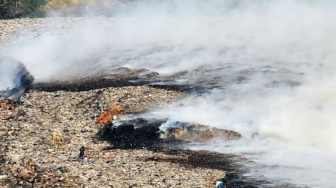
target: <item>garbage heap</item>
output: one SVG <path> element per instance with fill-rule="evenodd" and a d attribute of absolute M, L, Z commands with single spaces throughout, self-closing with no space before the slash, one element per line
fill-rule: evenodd
<path fill-rule="evenodd" d="M 20 62 L 9 57 L 4 56 L 0 55 L 0 101 L 7 99 L 15 101 L 19 100 L 20 96 L 29 88 L 31 84 L 34 80 L 33 76 L 29 73 L 25 66 Z"/>

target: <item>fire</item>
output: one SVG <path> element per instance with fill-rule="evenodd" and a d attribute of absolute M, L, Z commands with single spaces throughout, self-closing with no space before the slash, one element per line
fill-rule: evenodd
<path fill-rule="evenodd" d="M 123 106 L 117 105 L 111 108 L 112 109 L 107 110 L 102 113 L 101 113 L 96 122 L 98 124 L 102 124 L 107 122 L 115 116 L 120 117 L 118 116 L 122 116 L 121 115 L 124 110 Z"/>

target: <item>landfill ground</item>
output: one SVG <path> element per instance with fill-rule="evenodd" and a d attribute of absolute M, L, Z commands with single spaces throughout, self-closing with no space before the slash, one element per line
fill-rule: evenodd
<path fill-rule="evenodd" d="M 143 140 L 136 140 L 115 139 L 113 143 L 101 139 L 98 133 L 102 125 L 97 124 L 96 120 L 100 113 L 118 104 L 124 105 L 125 109 L 123 116 L 130 116 L 143 111 L 162 106 L 183 98 L 188 94 L 182 92 L 145 86 L 123 86 L 96 89 L 85 91 L 46 91 L 42 88 L 30 90 L 22 96 L 21 104 L 10 106 L 10 109 L 2 109 L 0 122 L 1 148 L 1 186 L 6 187 L 196 187 L 214 187 L 216 180 L 222 180 L 232 187 L 245 187 L 253 184 L 238 180 L 233 173 L 229 175 L 237 180 L 232 181 L 226 178 L 228 173 L 237 172 L 235 168 L 237 156 L 233 156 L 202 151 L 196 151 L 177 149 L 178 143 L 165 147 L 160 147 L 155 144 L 157 140 L 152 140 L 153 146 L 145 145 L 141 147 L 126 147 L 118 142 L 138 142 Z M 79 162 L 78 157 L 81 146 L 86 147 L 87 163 Z M 52 132 L 62 137 L 65 142 L 59 145 L 52 143 Z"/>
<path fill-rule="evenodd" d="M 124 107 L 123 116 L 135 116 L 139 113 L 161 107 L 184 98 L 190 95 L 190 87 L 184 86 L 165 85 L 149 86 L 145 80 L 157 78 L 155 74 L 149 74 L 144 80 L 137 82 L 129 82 L 140 72 L 124 69 L 120 71 L 127 77 L 90 78 L 69 83 L 34 83 L 30 90 L 23 95 L 19 104 L 0 104 L 0 187 L 164 187 L 215 187 L 216 180 L 222 180 L 226 187 L 256 187 L 261 184 L 266 187 L 267 182 L 245 178 L 241 176 L 244 171 L 238 161 L 245 160 L 241 157 L 204 151 L 183 150 L 178 147 L 184 143 L 165 143 L 158 145 L 158 139 L 146 140 L 136 140 L 138 144 L 134 147 L 130 147 L 130 143 L 118 135 L 114 135 L 113 143 L 109 137 L 100 138 L 99 134 L 103 124 L 97 124 L 97 119 L 102 112 L 118 104 Z M 102 17 L 89 17 L 87 18 L 59 18 L 0 20 L 0 50 L 16 41 L 31 41 L 45 31 L 64 34 L 67 29 L 90 22 L 108 23 L 110 19 Z M 78 161 L 81 146 L 86 147 L 87 163 Z M 144 129 L 141 133 L 146 135 L 150 129 Z M 148 144 L 141 146 L 142 141 Z"/>

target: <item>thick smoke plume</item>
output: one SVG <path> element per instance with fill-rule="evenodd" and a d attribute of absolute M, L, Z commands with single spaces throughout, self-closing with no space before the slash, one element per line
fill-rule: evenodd
<path fill-rule="evenodd" d="M 336 109 L 335 90 L 333 86 L 335 82 L 336 54 L 336 23 L 332 18 L 336 16 L 334 1 L 317 1 L 309 0 L 291 1 L 287 0 L 262 1 L 189 0 L 183 1 L 137 1 L 129 3 L 108 4 L 104 5 L 112 10 L 109 18 L 96 18 L 108 24 L 91 22 L 84 26 L 75 28 L 65 34 L 44 34 L 30 41 L 19 43 L 4 50 L 5 54 L 23 62 L 35 77 L 37 82 L 46 82 L 54 80 L 64 80 L 107 72 L 119 67 L 126 67 L 134 69 L 143 68 L 163 74 L 171 74 L 183 71 L 189 72 L 178 82 L 206 86 L 212 85 L 216 88 L 196 99 L 188 99 L 161 111 L 154 111 L 151 115 L 170 118 L 172 122 L 177 121 L 186 121 L 207 124 L 221 128 L 230 129 L 242 133 L 245 139 L 232 143 L 210 143 L 214 150 L 224 152 L 244 153 L 260 164 L 280 167 L 274 168 L 260 169 L 260 173 L 266 174 L 270 177 L 313 187 L 318 185 L 328 187 L 332 186 L 332 177 L 336 176 L 335 165 L 336 126 L 333 113 Z M 317 170 L 319 178 L 313 176 Z"/>

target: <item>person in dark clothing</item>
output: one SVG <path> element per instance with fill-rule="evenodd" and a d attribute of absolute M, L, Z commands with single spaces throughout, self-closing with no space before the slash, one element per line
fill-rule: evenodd
<path fill-rule="evenodd" d="M 83 145 L 80 149 L 79 158 L 82 162 L 83 161 L 85 154 L 85 148 Z"/>

